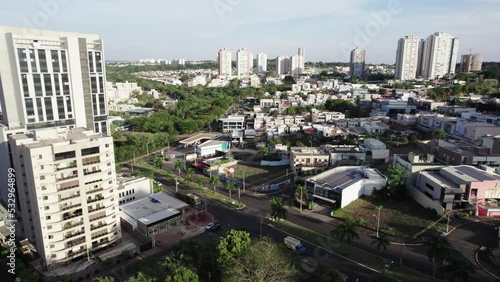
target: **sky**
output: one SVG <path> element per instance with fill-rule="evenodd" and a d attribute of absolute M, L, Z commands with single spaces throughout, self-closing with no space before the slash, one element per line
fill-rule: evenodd
<path fill-rule="evenodd" d="M 395 63 L 397 40 L 406 35 L 414 35 L 425 38 L 437 31 L 447 32 L 460 40 L 459 54 L 483 53 L 485 61 L 500 61 L 500 0 L 289 0 L 85 0 L 3 0 L 0 9 L 0 25 L 14 26 L 99 34 L 104 41 L 106 60 L 135 60 L 149 58 L 183 59 L 190 60 L 215 60 L 219 49 L 226 47 L 233 51 L 233 61 L 237 49 L 246 48 L 254 54 L 266 53 L 270 59 L 282 55 L 295 55 L 298 47 L 304 47 L 306 61 L 349 62 L 349 51 L 356 47 L 366 49 L 366 59 L 368 63 Z"/>

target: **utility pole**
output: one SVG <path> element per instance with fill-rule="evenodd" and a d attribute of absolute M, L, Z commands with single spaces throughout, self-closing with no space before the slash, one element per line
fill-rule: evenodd
<path fill-rule="evenodd" d="M 241 194 L 240 196 L 241 192 L 241 189 L 238 185 L 238 208 L 240 208 L 241 198 Z"/>
<path fill-rule="evenodd" d="M 245 186 L 245 171 L 243 171 L 243 180 L 242 178 L 243 182 L 243 191 L 245 192 L 246 191 Z"/>
<path fill-rule="evenodd" d="M 178 185 L 179 183 L 177 178 L 175 178 L 175 184 L 176 192 L 178 192 Z"/>
<path fill-rule="evenodd" d="M 451 212 L 449 212 L 448 215 L 447 222 L 446 233 L 448 234 L 449 233 L 449 229 L 450 219 Z"/>

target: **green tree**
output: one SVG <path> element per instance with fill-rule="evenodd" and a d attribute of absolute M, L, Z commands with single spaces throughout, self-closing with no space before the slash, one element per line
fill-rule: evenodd
<path fill-rule="evenodd" d="M 227 182 L 226 182 L 225 186 L 229 193 L 230 199 L 232 199 L 232 197 L 231 193 L 235 188 L 236 186 L 234 182 L 229 181 Z"/>
<path fill-rule="evenodd" d="M 267 146 L 263 146 L 265 147 L 260 148 L 258 152 L 258 155 L 262 158 L 263 158 L 269 155 L 270 153 L 270 151 L 268 147 Z"/>
<path fill-rule="evenodd" d="M 184 168 L 185 164 L 185 162 L 181 160 L 176 160 L 175 163 L 175 169 L 179 170 L 178 171 L 179 176 L 181 173 L 181 169 Z"/>
<path fill-rule="evenodd" d="M 300 212 L 302 212 L 303 198 L 305 197 L 306 201 L 308 197 L 308 192 L 305 186 L 298 184 L 295 188 L 295 197 L 300 199 Z"/>
<path fill-rule="evenodd" d="M 153 277 L 147 275 L 142 272 L 138 271 L 135 275 L 130 277 L 125 280 L 127 282 L 156 282 L 156 279 Z"/>
<path fill-rule="evenodd" d="M 226 264 L 222 271 L 222 281 L 235 282 L 245 281 L 252 282 L 266 282 L 270 281 L 277 282 L 283 282 L 294 281 L 297 271 L 293 260 L 285 248 L 265 238 L 256 242 L 245 250 L 244 253 L 236 257 Z"/>
<path fill-rule="evenodd" d="M 334 238 L 343 243 L 346 243 L 346 252 L 347 254 L 347 249 L 353 239 L 355 239 L 359 238 L 359 234 L 356 230 L 357 221 L 350 218 L 346 218 L 343 223 L 342 223 L 335 228 L 335 229 L 330 232 L 330 235 Z"/>
<path fill-rule="evenodd" d="M 446 133 L 442 130 L 435 128 L 432 132 L 432 136 L 436 139 L 440 140 L 445 138 L 446 137 Z"/>
<path fill-rule="evenodd" d="M 372 245 L 376 245 L 378 252 L 378 257 L 380 257 L 382 247 L 386 252 L 387 250 L 387 246 L 389 246 L 390 242 L 386 237 L 387 236 L 386 233 L 382 232 L 381 232 L 379 236 L 373 236 Z"/>
<path fill-rule="evenodd" d="M 214 192 L 216 192 L 216 186 L 220 183 L 220 179 L 219 179 L 218 175 L 214 175 L 210 177 L 209 182 L 213 187 Z"/>
<path fill-rule="evenodd" d="M 466 282 L 469 280 L 470 274 L 475 272 L 475 268 L 474 267 L 468 259 L 464 257 L 454 258 L 456 257 L 452 257 L 448 259 L 448 264 L 442 267 L 441 268 L 442 271 L 452 274 L 455 282 L 462 282 L 460 281 Z"/>
<path fill-rule="evenodd" d="M 279 197 L 273 197 L 271 201 L 271 217 L 275 220 L 280 221 L 280 219 L 286 219 L 287 214 L 287 210 L 285 209 L 283 200 Z"/>
<path fill-rule="evenodd" d="M 190 167 L 191 168 L 188 168 L 186 172 L 186 177 L 185 175 L 186 179 L 188 179 L 190 182 L 193 178 L 194 174 L 194 169 Z"/>
<path fill-rule="evenodd" d="M 251 243 L 250 233 L 240 230 L 231 229 L 221 238 L 217 247 L 218 255 L 217 261 L 221 267 L 227 267 L 240 256 L 244 254 L 246 250 L 250 247 Z"/>
<path fill-rule="evenodd" d="M 197 177 L 196 181 L 199 186 L 201 187 L 199 188 L 203 187 L 205 180 L 205 178 L 204 177 L 200 175 L 200 176 Z"/>
<path fill-rule="evenodd" d="M 426 254 L 431 262 L 433 263 L 433 277 L 435 277 L 436 272 L 437 268 L 437 264 L 442 265 L 446 258 L 448 257 L 449 253 L 449 248 L 448 250 L 449 245 L 448 241 L 446 237 L 437 237 L 430 241 L 425 243 L 425 244 L 428 248 Z"/>
<path fill-rule="evenodd" d="M 164 281 L 167 282 L 199 282 L 199 276 L 189 268 L 181 264 L 181 263 L 175 256 L 171 254 L 165 259 L 164 266 L 165 266 L 167 275 Z"/>
<path fill-rule="evenodd" d="M 104 277 L 99 277 L 94 280 L 97 282 L 114 282 L 116 281 L 113 277 L 109 276 L 102 276 Z"/>
<path fill-rule="evenodd" d="M 375 191 L 374 195 L 379 196 L 386 199 L 395 200 L 400 198 L 405 195 L 406 191 L 406 185 L 407 173 L 405 169 L 401 167 L 397 166 L 389 166 L 387 173 L 387 179 L 386 184 L 381 190 Z"/>
<path fill-rule="evenodd" d="M 157 157 L 153 160 L 153 164 L 157 170 L 158 171 L 162 168 L 163 162 L 163 158 L 160 156 L 161 157 Z"/>

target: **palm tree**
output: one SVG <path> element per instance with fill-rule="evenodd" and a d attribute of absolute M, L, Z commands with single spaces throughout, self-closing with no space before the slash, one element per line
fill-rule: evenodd
<path fill-rule="evenodd" d="M 286 219 L 287 214 L 287 210 L 285 209 L 284 204 L 282 198 L 278 197 L 273 197 L 271 203 L 271 214 L 272 218 L 278 221 L 278 223 L 280 219 Z"/>
<path fill-rule="evenodd" d="M 209 183 L 214 186 L 213 187 L 214 192 L 216 192 L 216 187 L 220 182 L 220 180 L 218 176 L 211 176 L 209 182 Z"/>
<path fill-rule="evenodd" d="M 185 178 L 191 181 L 193 177 L 194 173 L 194 169 L 190 167 L 190 168 L 187 169 Z"/>
<path fill-rule="evenodd" d="M 303 198 L 304 197 L 305 197 L 307 201 L 308 196 L 308 192 L 305 186 L 298 184 L 300 185 L 296 185 L 295 190 L 295 196 L 296 198 L 300 198 L 300 212 L 302 212 Z"/>
<path fill-rule="evenodd" d="M 153 164 L 156 168 L 158 172 L 162 167 L 163 163 L 163 161 L 162 157 L 156 157 L 153 161 Z"/>
<path fill-rule="evenodd" d="M 236 186 L 234 182 L 227 181 L 225 187 L 226 185 L 226 188 L 229 192 L 230 199 L 232 199 L 232 195 L 231 193 L 235 188 Z"/>
<path fill-rule="evenodd" d="M 475 272 L 474 266 L 471 263 L 467 258 L 463 257 L 456 258 L 452 257 L 447 261 L 450 263 L 440 268 L 442 271 L 447 272 L 452 274 L 455 282 L 464 281 L 468 281 L 470 274 Z"/>
<path fill-rule="evenodd" d="M 438 237 L 440 238 L 435 238 L 432 240 L 428 242 L 426 242 L 426 244 L 429 248 L 426 253 L 429 259 L 433 264 L 433 277 L 435 277 L 437 266 L 437 264 L 442 265 L 445 259 L 448 257 L 449 253 L 448 245 L 449 245 L 448 241 L 446 237 Z"/>
<path fill-rule="evenodd" d="M 387 251 L 387 247 L 390 243 L 390 242 L 386 237 L 386 233 L 382 232 L 383 233 L 380 233 L 378 237 L 376 236 L 371 237 L 373 238 L 372 245 L 376 245 L 378 250 L 378 257 L 380 257 L 381 250 L 382 248 L 386 251 Z"/>
<path fill-rule="evenodd" d="M 181 160 L 176 160 L 175 165 L 175 169 L 179 170 L 178 171 L 179 176 L 180 175 L 182 167 L 183 169 L 184 167 L 184 162 Z"/>
<path fill-rule="evenodd" d="M 341 242 L 345 242 L 346 244 L 346 252 L 347 254 L 347 249 L 353 239 L 355 239 L 359 238 L 359 234 L 357 232 L 355 228 L 356 226 L 356 221 L 350 218 L 346 218 L 342 224 L 338 225 L 335 229 L 331 231 L 331 236 L 335 238 Z"/>
<path fill-rule="evenodd" d="M 203 186 L 205 179 L 204 177 L 200 175 L 200 177 L 199 175 L 196 180 L 197 184 L 201 187 L 200 188 Z"/>

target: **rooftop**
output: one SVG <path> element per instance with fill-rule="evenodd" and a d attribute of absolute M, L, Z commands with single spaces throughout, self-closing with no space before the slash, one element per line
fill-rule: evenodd
<path fill-rule="evenodd" d="M 445 171 L 458 178 L 464 182 L 475 182 L 492 181 L 496 181 L 500 180 L 500 175 L 492 174 L 474 167 L 465 165 L 461 165 L 459 166 L 452 166 L 441 168 L 442 171 Z"/>
<path fill-rule="evenodd" d="M 121 206 L 120 209 L 128 216 L 147 225 L 151 224 L 158 221 L 180 214 L 180 210 L 189 206 L 185 203 L 175 198 L 170 196 L 164 192 L 158 192 L 147 197 Z"/>
<path fill-rule="evenodd" d="M 376 181 L 386 181 L 385 177 L 377 170 L 361 166 L 343 166 L 328 170 L 313 177 L 308 180 L 308 181 L 316 183 L 324 188 L 338 192 L 340 192 L 354 184 L 363 179 L 368 179 Z"/>

